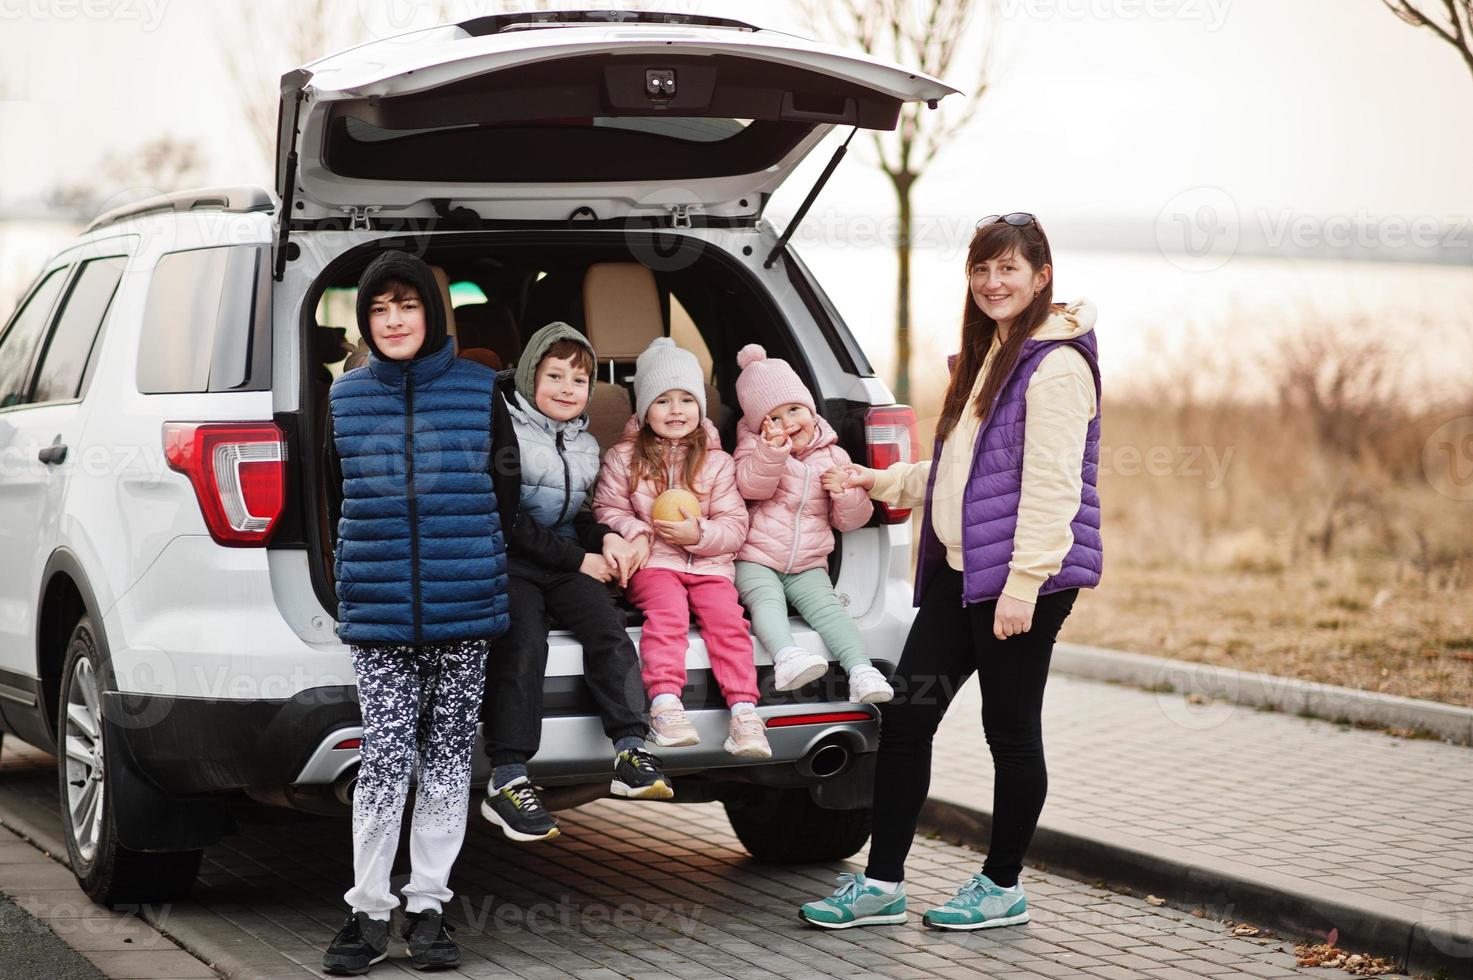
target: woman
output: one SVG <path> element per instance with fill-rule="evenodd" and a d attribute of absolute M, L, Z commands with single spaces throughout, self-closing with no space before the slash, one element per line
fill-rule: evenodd
<path fill-rule="evenodd" d="M 974 670 L 980 679 L 983 728 L 996 771 L 992 827 L 986 863 L 946 904 L 925 912 L 926 925 L 951 929 L 990 928 L 1028 921 L 1027 903 L 1018 877 L 1046 795 L 1047 779 L 1041 735 L 1041 706 L 1053 643 L 1081 588 L 1098 585 L 1102 564 L 1097 473 L 1100 388 L 1091 304 L 1053 305 L 1051 251 L 1035 216 L 1015 213 L 982 219 L 969 246 L 961 353 L 949 359 L 950 381 L 939 421 L 933 460 L 875 470 L 854 466 L 828 470 L 826 487 L 864 487 L 873 498 L 898 507 L 926 507 L 914 600 L 919 607 L 893 680 L 898 697 L 883 707 L 874 796 L 874 828 L 866 873 L 842 875 L 835 894 L 803 906 L 800 915 L 815 926 L 838 928 L 906 921 L 904 864 L 929 787 L 932 737 L 953 696 Z"/>

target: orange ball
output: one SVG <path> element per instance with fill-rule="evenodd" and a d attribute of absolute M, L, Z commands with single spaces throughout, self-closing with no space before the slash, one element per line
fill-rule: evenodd
<path fill-rule="evenodd" d="M 656 520 L 680 522 L 687 518 L 681 513 L 682 509 L 691 516 L 701 517 L 700 503 L 696 495 L 687 490 L 679 488 L 673 488 L 665 491 L 656 498 L 652 510 L 652 517 Z"/>

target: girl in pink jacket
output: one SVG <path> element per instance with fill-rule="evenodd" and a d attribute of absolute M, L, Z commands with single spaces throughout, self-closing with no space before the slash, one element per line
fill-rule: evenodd
<path fill-rule="evenodd" d="M 736 355 L 741 372 L 735 387 L 743 413 L 735 455 L 737 488 L 749 502 L 750 528 L 736 560 L 736 589 L 749 611 L 757 637 L 773 655 L 775 688 L 792 691 L 827 674 L 829 660 L 795 644 L 788 615 L 789 603 L 818 634 L 846 672 L 851 702 L 874 703 L 892 700 L 894 691 L 871 663 L 854 622 L 833 592 L 826 559 L 834 547 L 833 528 L 848 532 L 867 524 L 874 508 L 866 492 L 857 487 L 829 493 L 820 478 L 830 467 L 847 467 L 850 460 L 829 423 L 817 414 L 813 397 L 787 362 L 769 357 L 761 346 L 749 343 Z"/>
<path fill-rule="evenodd" d="M 644 686 L 651 700 L 651 736 L 658 746 L 698 745 L 699 736 L 680 699 L 685 683 L 690 612 L 696 613 L 713 674 L 732 712 L 724 749 L 735 756 L 771 758 L 764 724 L 754 709 L 759 696 L 751 635 L 733 582 L 735 554 L 747 536 L 747 508 L 736 486 L 734 460 L 721 449 L 718 432 L 706 418 L 704 378 L 695 356 L 667 338 L 657 338 L 637 357 L 634 383 L 636 408 L 618 443 L 606 452 L 593 500 L 594 517 L 637 546 L 626 594 L 646 617 L 639 648 Z M 688 490 L 697 496 L 701 510 L 693 515 L 682 507 L 683 521 L 655 520 L 652 513 L 656 496 L 672 487 Z"/>

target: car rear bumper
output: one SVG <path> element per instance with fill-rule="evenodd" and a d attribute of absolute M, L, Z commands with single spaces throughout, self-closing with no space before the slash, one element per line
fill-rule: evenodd
<path fill-rule="evenodd" d="M 106 709 L 141 772 L 165 792 L 181 795 L 273 787 L 332 787 L 356 774 L 362 728 L 355 686 L 326 686 L 307 689 L 285 700 L 228 700 L 108 693 Z M 874 751 L 878 743 L 878 711 L 871 706 L 851 704 L 842 697 L 842 676 L 836 664 L 828 677 L 800 692 L 772 692 L 771 668 L 759 667 L 759 683 L 765 697 L 757 709 L 767 723 L 773 758 L 756 764 L 795 766 L 798 775 L 820 783 L 839 753 L 828 752 L 816 770 L 809 764 L 821 748 L 837 745 L 848 760 Z M 550 677 L 547 682 L 541 747 L 530 768 L 544 785 L 572 785 L 606 779 L 612 772 L 612 748 L 581 678 Z M 731 756 L 722 749 L 730 717 L 707 670 L 690 670 L 686 704 L 702 740 L 696 747 L 654 749 L 671 775 L 751 767 L 755 761 Z M 478 740 L 473 759 L 473 781 L 489 778 L 489 765 Z"/>

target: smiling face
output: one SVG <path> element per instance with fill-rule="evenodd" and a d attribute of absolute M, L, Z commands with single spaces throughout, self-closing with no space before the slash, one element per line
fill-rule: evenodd
<path fill-rule="evenodd" d="M 397 289 L 398 299 L 393 288 L 374 297 L 369 308 L 369 326 L 374 345 L 383 357 L 390 360 L 406 360 L 414 358 L 424 341 L 426 330 L 424 305 L 417 291 L 407 285 Z"/>
<path fill-rule="evenodd" d="M 666 439 L 679 439 L 688 436 L 699 427 L 701 416 L 700 405 L 694 395 L 681 389 L 672 389 L 661 394 L 650 405 L 646 414 L 646 422 L 656 435 Z"/>
<path fill-rule="evenodd" d="M 995 258 L 975 263 L 969 274 L 970 290 L 974 301 L 984 314 L 996 322 L 1001 330 L 1006 331 L 1012 323 L 1032 302 L 1040 289 L 1049 281 L 1052 269 L 1048 266 L 1036 270 L 1015 250 L 1010 250 Z"/>
<path fill-rule="evenodd" d="M 537 409 L 549 418 L 557 422 L 570 421 L 582 414 L 588 402 L 590 383 L 588 371 L 576 362 L 577 357 L 561 358 L 549 354 L 541 360 L 535 374 L 534 402 Z"/>
<path fill-rule="evenodd" d="M 765 418 L 781 427 L 789 439 L 794 453 L 800 453 L 811 444 L 816 424 L 815 415 L 805 406 L 798 403 L 790 403 L 775 407 Z"/>

